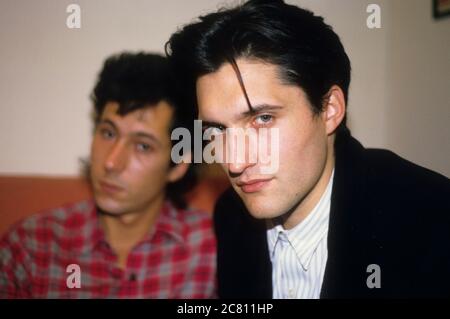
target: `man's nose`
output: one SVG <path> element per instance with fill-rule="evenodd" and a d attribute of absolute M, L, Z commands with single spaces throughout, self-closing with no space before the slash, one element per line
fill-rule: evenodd
<path fill-rule="evenodd" d="M 254 165 L 254 163 L 228 163 L 228 170 L 230 175 L 235 176 L 242 174 L 247 168 Z"/>
<path fill-rule="evenodd" d="M 247 169 L 255 165 L 257 161 L 254 144 L 247 142 L 242 144 L 231 143 L 227 144 L 226 154 L 227 153 L 226 159 L 228 171 L 230 175 L 239 175 L 243 173 Z"/>
<path fill-rule="evenodd" d="M 118 142 L 116 142 L 111 148 L 108 153 L 104 164 L 105 170 L 109 172 L 118 172 L 122 171 L 125 167 L 126 166 L 127 158 L 128 157 L 126 147 L 127 146 L 122 143 Z"/>

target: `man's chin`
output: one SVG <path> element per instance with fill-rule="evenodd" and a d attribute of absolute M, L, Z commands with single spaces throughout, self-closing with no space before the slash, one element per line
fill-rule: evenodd
<path fill-rule="evenodd" d="M 105 199 L 97 198 L 95 199 L 97 207 L 101 210 L 102 213 L 113 216 L 118 216 L 122 215 L 126 213 L 126 209 L 121 205 L 115 201 L 114 201 L 110 199 Z"/>
<path fill-rule="evenodd" d="M 267 205 L 263 203 L 252 201 L 248 201 L 244 200 L 244 203 L 247 209 L 252 216 L 257 219 L 270 219 L 278 217 L 283 214 L 281 213 L 277 213 L 278 210 L 272 205 Z"/>

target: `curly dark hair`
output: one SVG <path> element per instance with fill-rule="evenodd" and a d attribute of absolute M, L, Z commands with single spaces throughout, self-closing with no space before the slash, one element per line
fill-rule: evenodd
<path fill-rule="evenodd" d="M 140 52 L 138 53 L 124 52 L 107 58 L 98 76 L 97 82 L 91 96 L 94 107 L 94 120 L 97 125 L 107 102 L 115 102 L 119 104 L 118 114 L 123 116 L 133 111 L 146 107 L 151 107 L 163 100 L 169 103 L 174 112 L 170 130 L 181 126 L 192 132 L 195 115 L 194 107 L 184 102 L 178 83 L 168 59 L 158 54 Z M 169 184 L 166 191 L 167 198 L 173 202 L 176 207 L 186 208 L 185 193 L 193 187 L 197 180 L 196 169 L 192 163 L 184 177 L 176 182 Z M 171 167 L 177 165 L 171 161 Z"/>

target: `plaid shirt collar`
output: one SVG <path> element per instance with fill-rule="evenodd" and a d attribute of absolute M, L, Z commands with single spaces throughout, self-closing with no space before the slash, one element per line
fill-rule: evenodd
<path fill-rule="evenodd" d="M 185 225 L 181 222 L 178 210 L 173 205 L 171 202 L 166 200 L 163 204 L 159 215 L 154 226 L 149 231 L 147 234 L 136 246 L 146 243 L 150 243 L 155 240 L 162 235 L 164 240 L 175 240 L 184 245 L 186 241 L 186 236 Z M 86 202 L 88 206 L 86 210 L 87 214 L 84 227 L 80 230 L 84 232 L 82 235 L 83 239 L 81 245 L 73 245 L 69 254 L 72 255 L 85 254 L 89 254 L 94 250 L 100 247 L 109 247 L 105 234 L 100 222 L 98 209 L 93 200 Z"/>

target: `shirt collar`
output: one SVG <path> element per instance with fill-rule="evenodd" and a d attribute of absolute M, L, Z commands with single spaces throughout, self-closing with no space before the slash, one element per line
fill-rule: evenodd
<path fill-rule="evenodd" d="M 143 240 L 144 241 L 150 241 L 159 234 L 163 234 L 173 238 L 183 244 L 186 242 L 185 224 L 182 219 L 183 212 L 175 208 L 171 202 L 166 200 L 163 205 L 160 213 L 153 228 Z"/>
<path fill-rule="evenodd" d="M 268 238 L 269 251 L 272 261 L 274 257 L 275 251 L 281 240 L 286 241 L 293 248 L 300 263 L 305 271 L 307 271 L 312 257 L 320 242 L 326 235 L 328 231 L 330 207 L 332 186 L 334 175 L 334 170 L 328 184 L 318 203 L 303 221 L 290 230 L 286 230 L 280 225 L 274 225 L 272 221 L 268 221 L 268 228 L 267 232 Z"/>
<path fill-rule="evenodd" d="M 86 200 L 88 201 L 83 201 L 76 204 L 67 212 L 67 216 L 64 239 L 68 242 L 67 246 L 71 248 L 60 252 L 62 254 L 70 256 L 77 256 L 85 254 L 90 254 L 93 248 L 103 242 L 105 242 L 103 229 L 101 228 L 96 206 L 94 200 Z"/>

